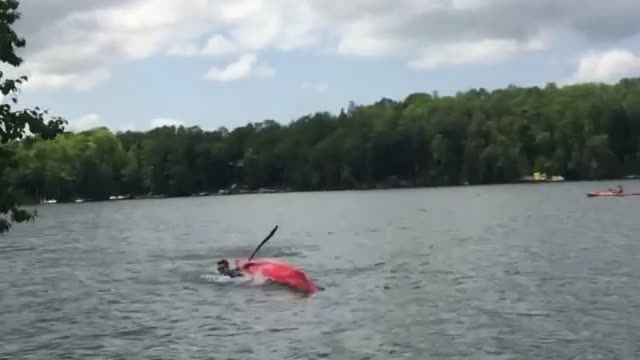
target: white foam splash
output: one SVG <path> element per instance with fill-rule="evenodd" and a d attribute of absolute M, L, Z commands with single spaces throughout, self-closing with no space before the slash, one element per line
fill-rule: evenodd
<path fill-rule="evenodd" d="M 270 280 L 264 276 L 260 273 L 257 273 L 253 275 L 244 275 L 250 277 L 251 279 L 252 284 L 257 285 L 261 285 L 266 283 Z"/>
<path fill-rule="evenodd" d="M 257 286 L 265 284 L 269 280 L 261 274 L 253 274 L 255 275 L 245 273 L 242 277 L 233 278 L 217 274 L 202 274 L 200 277 L 205 280 L 210 282 L 219 283 L 225 283 L 244 284 L 246 283 Z"/>

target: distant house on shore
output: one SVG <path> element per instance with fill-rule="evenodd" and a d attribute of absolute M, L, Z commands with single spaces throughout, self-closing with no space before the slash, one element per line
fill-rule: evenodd
<path fill-rule="evenodd" d="M 539 172 L 534 172 L 533 175 L 524 176 L 524 177 L 519 180 L 519 182 L 561 182 L 565 180 L 563 176 L 558 175 L 554 175 L 550 177 L 545 173 Z"/>

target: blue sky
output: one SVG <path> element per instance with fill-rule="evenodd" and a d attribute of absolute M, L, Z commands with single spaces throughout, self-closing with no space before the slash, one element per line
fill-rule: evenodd
<path fill-rule="evenodd" d="M 640 24 L 634 15 L 640 13 L 640 2 L 633 0 L 578 0 L 528 2 L 509 0 L 353 0 L 344 3 L 336 0 L 84 0 L 22 0 L 22 18 L 16 29 L 29 41 L 22 53 L 25 63 L 19 71 L 32 77 L 20 96 L 21 106 L 41 106 L 69 120 L 71 129 L 79 130 L 103 124 L 115 130 L 132 129 L 145 130 L 157 125 L 176 123 L 212 129 L 222 126 L 230 128 L 270 118 L 285 123 L 315 111 L 337 112 L 350 101 L 369 103 L 384 97 L 401 99 L 413 92 L 439 91 L 442 95 L 475 87 L 496 88 L 513 84 L 525 86 L 555 82 L 562 84 L 590 81 L 614 82 L 624 76 L 640 76 Z"/>

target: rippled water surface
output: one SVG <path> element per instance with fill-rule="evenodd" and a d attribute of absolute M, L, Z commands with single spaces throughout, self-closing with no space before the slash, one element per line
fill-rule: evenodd
<path fill-rule="evenodd" d="M 40 206 L 36 223 L 14 226 L 13 231 L 0 237 L 0 359 L 528 359 L 640 359 L 640 197 L 586 199 L 584 192 L 616 185 L 608 183 L 555 184 L 354 192 L 299 193 L 51 205 Z M 276 223 L 281 227 L 259 255 L 285 259 L 301 267 L 326 290 L 307 298 L 277 285 L 226 281 L 215 275 L 215 261 L 222 257 L 247 256 Z M 626 190 L 640 190 L 640 182 L 624 182 Z"/>

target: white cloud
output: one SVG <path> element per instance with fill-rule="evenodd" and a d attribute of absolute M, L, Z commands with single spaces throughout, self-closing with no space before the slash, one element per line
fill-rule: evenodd
<path fill-rule="evenodd" d="M 252 77 L 270 77 L 275 75 L 275 70 L 266 64 L 259 63 L 255 54 L 251 53 L 242 55 L 235 61 L 223 67 L 211 67 L 205 75 L 206 80 L 222 82 L 235 81 Z"/>
<path fill-rule="evenodd" d="M 31 74 L 30 82 L 36 83 L 30 89 L 49 89 L 70 88 L 78 90 L 86 90 L 99 84 L 108 78 L 108 70 L 115 65 L 127 60 L 148 58 L 162 53 L 185 54 L 191 50 L 187 44 L 209 27 L 209 23 L 215 16 L 208 1 L 191 1 L 187 7 L 177 0 L 139 0 L 123 2 L 93 3 L 95 7 L 74 12 L 71 5 L 76 1 L 71 0 L 67 2 L 69 11 L 50 23 L 47 18 L 37 19 L 43 22 L 41 27 L 33 29 L 24 53 L 26 73 Z M 28 13 L 23 16 L 29 18 Z"/>
<path fill-rule="evenodd" d="M 170 46 L 167 52 L 167 54 L 175 56 L 192 56 L 197 55 L 199 51 L 197 45 L 193 43 L 179 43 Z"/>
<path fill-rule="evenodd" d="M 173 126 L 177 127 L 181 126 L 185 126 L 185 124 L 183 121 L 171 118 L 168 118 L 160 117 L 158 118 L 152 119 L 149 124 L 151 129 L 166 126 Z"/>
<path fill-rule="evenodd" d="M 89 113 L 81 116 L 75 119 L 69 120 L 69 123 L 65 126 L 65 130 L 77 133 L 80 132 L 93 129 L 100 127 L 106 127 L 113 132 L 122 131 L 135 131 L 139 128 L 135 124 L 130 122 L 118 123 L 114 123 L 110 121 L 106 121 L 102 116 L 96 113 Z M 157 118 L 149 122 L 151 127 L 155 127 L 165 125 L 183 125 L 182 121 L 166 118 Z"/>
<path fill-rule="evenodd" d="M 232 53 L 238 50 L 235 44 L 234 44 L 229 40 L 225 37 L 220 35 L 214 35 L 208 39 L 204 47 L 201 52 L 205 55 L 222 55 Z"/>
<path fill-rule="evenodd" d="M 403 51 L 403 47 L 401 43 L 377 34 L 360 33 L 357 29 L 352 32 L 348 30 L 337 45 L 337 52 L 342 55 L 365 57 L 393 56 Z"/>
<path fill-rule="evenodd" d="M 640 54 L 635 54 L 629 50 L 619 49 L 613 49 L 601 52 L 591 52 L 582 56 L 578 63 L 577 69 L 570 82 L 597 82 L 612 83 L 616 82 L 622 78 L 640 75 Z"/>
<path fill-rule="evenodd" d="M 589 45 L 629 38 L 640 33 L 640 23 L 637 19 L 640 3 L 636 0 L 610 0 L 604 8 L 600 0 L 539 0 L 526 2 L 509 0 L 374 0 L 193 0 L 186 2 L 179 0 L 22 0 L 21 5 L 22 18 L 17 25 L 18 33 L 29 41 L 24 52 L 26 72 L 31 74 L 32 89 L 53 89 L 68 88 L 83 90 L 99 85 L 115 65 L 132 60 L 164 55 L 189 56 L 245 54 L 268 50 L 327 49 L 342 56 L 399 57 L 414 68 L 431 69 L 440 66 L 502 61 L 527 51 L 542 50 L 543 46 L 533 46 L 543 33 L 549 35 L 547 39 L 554 40 L 565 35 L 582 37 Z M 272 75 L 274 71 L 265 65 L 256 65 L 256 74 Z M 234 77 L 232 70 L 226 73 L 213 69 L 213 77 Z M 549 41 L 542 41 L 547 47 L 554 44 Z"/>
<path fill-rule="evenodd" d="M 108 126 L 99 115 L 94 113 L 95 114 L 87 114 L 73 120 L 70 120 L 68 124 L 67 124 L 64 129 L 72 132 L 80 132 L 92 129 L 99 127 Z"/>
<path fill-rule="evenodd" d="M 515 40 L 509 39 L 486 39 L 484 40 L 455 43 L 431 47 L 426 49 L 417 57 L 409 60 L 408 67 L 415 69 L 432 69 L 443 66 L 452 65 L 482 64 L 503 61 L 523 51 L 531 51 L 544 49 L 545 45 L 541 40 L 536 40 L 526 43 L 520 43 Z"/>
<path fill-rule="evenodd" d="M 49 73 L 45 71 L 36 70 L 28 75 L 29 79 L 24 85 L 24 90 L 35 89 L 70 89 L 84 91 L 92 88 L 110 77 L 110 72 L 102 67 L 85 72 L 71 72 Z"/>
<path fill-rule="evenodd" d="M 303 82 L 301 87 L 305 90 L 312 91 L 320 93 L 325 92 L 327 91 L 329 87 L 328 83 L 324 81 L 319 81 L 321 82 Z"/>

